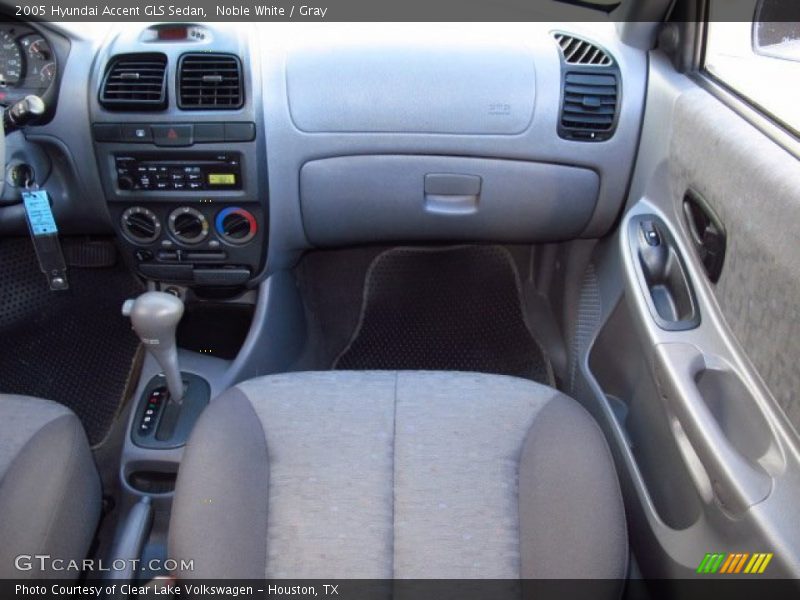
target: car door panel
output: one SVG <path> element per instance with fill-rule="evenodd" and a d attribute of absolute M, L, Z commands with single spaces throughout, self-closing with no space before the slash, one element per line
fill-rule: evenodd
<path fill-rule="evenodd" d="M 593 325 L 594 336 L 578 353 L 579 380 L 572 392 L 592 405 L 612 440 L 625 492 L 633 550 L 646 576 L 693 576 L 706 552 L 773 552 L 768 577 L 800 575 L 800 531 L 785 525 L 799 520 L 800 466 L 796 428 L 798 371 L 792 364 L 799 352 L 795 301 L 800 283 L 799 261 L 790 224 L 799 222 L 800 190 L 796 158 L 688 77 L 677 73 L 661 52 L 651 53 L 648 98 L 639 155 L 626 211 L 614 241 L 599 244 L 590 268 L 597 272 L 601 309 Z M 674 290 L 653 287 L 680 287 L 680 277 L 654 279 L 647 271 L 649 245 L 641 223 L 656 223 L 659 240 L 674 257 L 699 318 L 690 324 Z M 710 216 L 699 225 L 725 237 L 724 257 L 718 283 L 712 283 L 697 246 L 698 224 L 689 222 L 683 205 L 688 193 Z M 685 326 L 671 327 L 670 318 Z"/>
<path fill-rule="evenodd" d="M 671 198 L 677 210 L 687 189 L 696 189 L 706 198 L 728 231 L 727 259 L 718 284 L 711 289 L 725 319 L 778 403 L 794 426 L 800 428 L 800 400 L 795 392 L 800 386 L 800 372 L 795 361 L 800 354 L 800 316 L 796 300 L 800 294 L 800 253 L 798 249 L 798 232 L 791 224 L 800 224 L 800 172 L 796 158 L 762 134 L 706 91 L 696 88 L 677 99 L 670 151 Z M 685 220 L 676 214 L 676 220 L 688 234 Z"/>

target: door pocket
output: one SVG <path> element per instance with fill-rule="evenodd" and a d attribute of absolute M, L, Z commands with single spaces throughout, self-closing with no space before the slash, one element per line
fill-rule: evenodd
<path fill-rule="evenodd" d="M 692 460 L 687 466 L 699 472 L 694 475 L 695 482 L 708 481 L 714 496 L 723 509 L 730 514 L 740 514 L 751 506 L 764 500 L 770 493 L 773 479 L 784 467 L 778 445 L 768 421 L 754 398 L 735 371 L 720 359 L 705 354 L 692 344 L 680 343 L 663 343 L 656 346 L 655 361 L 655 373 L 659 392 L 666 403 L 668 411 L 679 423 L 681 432 L 697 460 Z M 700 489 L 701 496 L 707 497 L 707 490 Z"/>

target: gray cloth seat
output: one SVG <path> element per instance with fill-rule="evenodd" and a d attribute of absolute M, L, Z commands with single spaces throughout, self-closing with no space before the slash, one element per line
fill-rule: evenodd
<path fill-rule="evenodd" d="M 627 567 L 627 538 L 623 505 L 612 458 L 600 428 L 579 404 L 550 387 L 512 377 L 450 372 L 339 372 L 279 374 L 242 382 L 212 402 L 201 417 L 188 444 L 179 473 L 170 528 L 170 557 L 193 560 L 194 571 L 177 574 L 189 578 L 413 578 L 480 579 L 553 578 L 624 578 Z"/>
<path fill-rule="evenodd" d="M 79 562 L 86 557 L 99 519 L 101 503 L 100 481 L 83 427 L 73 412 L 58 403 L 25 396 L 0 394 L 0 541 L 0 578 L 31 579 L 44 577 L 75 578 L 80 574 L 79 570 L 63 570 L 72 559 Z M 44 569 L 35 556 L 50 555 Z M 18 563 L 24 570 L 16 569 L 17 556 L 25 556 Z"/>

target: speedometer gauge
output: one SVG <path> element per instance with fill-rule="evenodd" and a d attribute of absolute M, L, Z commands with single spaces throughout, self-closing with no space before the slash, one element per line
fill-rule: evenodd
<path fill-rule="evenodd" d="M 22 71 L 22 57 L 20 49 L 18 45 L 11 35 L 6 31 L 0 31 L 0 86 L 13 85 L 17 84 L 20 80 Z"/>

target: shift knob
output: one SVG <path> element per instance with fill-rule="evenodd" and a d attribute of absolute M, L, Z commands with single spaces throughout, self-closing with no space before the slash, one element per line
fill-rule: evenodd
<path fill-rule="evenodd" d="M 125 301 L 122 310 L 123 315 L 130 317 L 133 328 L 147 349 L 153 356 L 161 367 L 167 381 L 167 387 L 173 400 L 180 401 L 183 395 L 183 384 L 178 364 L 176 338 L 176 330 L 184 311 L 184 304 L 180 298 L 164 292 L 149 291 L 134 299 Z"/>

